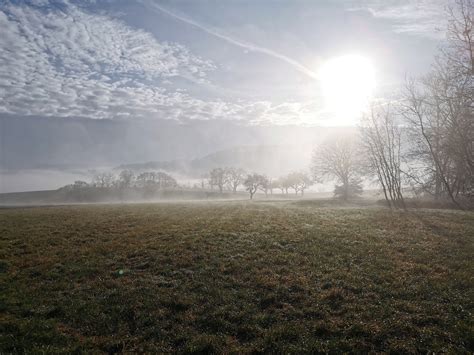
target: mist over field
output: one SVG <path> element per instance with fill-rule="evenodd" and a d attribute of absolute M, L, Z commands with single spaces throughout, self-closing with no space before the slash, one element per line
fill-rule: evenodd
<path fill-rule="evenodd" d="M 323 353 L 474 354 L 474 5 L 473 0 L 260 0 L 206 0 L 184 1 L 154 0 L 0 0 L 0 354 L 319 354 Z"/>

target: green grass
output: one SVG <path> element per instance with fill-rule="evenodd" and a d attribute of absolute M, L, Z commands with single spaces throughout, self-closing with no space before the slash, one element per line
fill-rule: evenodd
<path fill-rule="evenodd" d="M 395 212 L 381 208 L 336 208 L 327 203 L 288 202 L 240 202 L 81 206 L 9 209 L 0 210 L 0 353 L 113 352 L 122 351 L 220 353 L 304 353 L 345 351 L 438 352 L 465 353 L 474 351 L 473 305 L 474 301 L 474 213 L 438 210 Z"/>

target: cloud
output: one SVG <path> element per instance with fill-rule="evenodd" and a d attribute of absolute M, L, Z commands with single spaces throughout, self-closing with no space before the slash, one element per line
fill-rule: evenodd
<path fill-rule="evenodd" d="M 36 114 L 63 116 L 85 116 L 103 118 L 113 115 L 131 115 L 151 107 L 162 107 L 186 98 L 184 94 L 167 92 L 159 86 L 161 82 L 177 76 L 192 78 L 197 82 L 202 81 L 207 72 L 214 69 L 214 64 L 190 53 L 188 49 L 178 44 L 160 43 L 150 34 L 141 30 L 132 28 L 117 20 L 101 15 L 89 14 L 72 5 L 66 4 L 64 10 L 7 4 L 0 7 L 0 25 L 2 32 L 0 39 L 0 92 L 3 102 L 0 106 L 0 111 L 25 115 Z"/>
<path fill-rule="evenodd" d="M 383 19 L 390 22 L 394 32 L 433 38 L 438 39 L 443 36 L 442 31 L 438 31 L 439 28 L 443 28 L 446 22 L 446 16 L 445 9 L 448 4 L 447 0 L 422 0 L 414 1 L 410 0 L 382 1 L 374 1 L 369 0 L 367 1 L 357 2 L 357 5 L 349 9 L 354 11 L 361 10 L 367 10 L 376 18 Z"/>
<path fill-rule="evenodd" d="M 154 2 L 146 1 L 140 1 L 144 4 L 156 10 L 164 13 L 180 21 L 195 27 L 213 36 L 223 40 L 229 43 L 242 48 L 248 51 L 260 53 L 264 54 L 282 61 L 293 67 L 297 70 L 313 79 L 317 79 L 317 74 L 306 67 L 297 61 L 289 57 L 268 48 L 240 40 L 223 33 L 219 30 L 207 25 L 204 25 L 194 20 L 176 13 Z"/>
<path fill-rule="evenodd" d="M 217 98 L 204 100 L 192 96 L 184 90 L 173 88 L 172 82 L 177 76 L 190 81 L 195 85 L 208 85 L 207 74 L 217 68 L 213 63 L 191 53 L 187 48 L 180 44 L 159 42 L 148 32 L 132 27 L 121 21 L 102 14 L 89 13 L 78 7 L 67 3 L 60 7 L 52 7 L 36 1 L 35 6 L 15 5 L 7 2 L 0 6 L 0 27 L 2 31 L 0 42 L 0 112 L 17 116 L 82 117 L 101 119 L 147 119 L 202 120 L 225 119 L 254 124 L 317 123 L 316 111 L 308 111 L 307 107 L 315 103 L 274 103 L 267 101 L 247 101 L 236 99 L 228 101 Z"/>

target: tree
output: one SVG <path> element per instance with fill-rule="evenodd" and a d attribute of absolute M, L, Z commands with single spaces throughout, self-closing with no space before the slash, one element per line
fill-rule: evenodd
<path fill-rule="evenodd" d="M 92 184 L 96 187 L 103 188 L 108 188 L 113 186 L 115 181 L 115 177 L 112 173 L 108 172 L 104 172 L 102 173 L 98 173 L 94 176 Z"/>
<path fill-rule="evenodd" d="M 226 170 L 222 168 L 216 168 L 212 170 L 211 170 L 209 174 L 209 182 L 210 186 L 217 186 L 219 190 L 220 193 L 223 193 L 223 189 L 227 182 L 227 177 Z"/>
<path fill-rule="evenodd" d="M 243 169 L 237 168 L 229 168 L 225 169 L 226 179 L 226 180 L 233 192 L 234 193 L 236 193 L 239 186 L 242 185 L 245 179 L 245 172 Z"/>
<path fill-rule="evenodd" d="M 119 184 L 120 188 L 129 188 L 133 185 L 135 176 L 132 170 L 124 170 L 120 172 L 119 177 Z"/>
<path fill-rule="evenodd" d="M 136 179 L 136 185 L 139 187 L 143 188 L 148 187 L 153 187 L 151 186 L 155 185 L 155 176 L 153 172 L 143 172 L 139 174 Z"/>
<path fill-rule="evenodd" d="M 269 188 L 270 190 L 270 194 L 273 195 L 273 190 L 276 189 L 281 189 L 280 183 L 279 179 L 270 179 L 270 184 Z M 283 194 L 283 189 L 282 192 Z"/>
<path fill-rule="evenodd" d="M 302 172 L 293 172 L 284 178 L 284 183 L 285 185 L 294 189 L 296 196 L 300 191 L 303 196 L 306 188 L 312 185 L 312 181 L 307 174 L 306 174 Z"/>
<path fill-rule="evenodd" d="M 299 179 L 297 175 L 297 173 L 290 173 L 286 178 L 286 183 L 290 188 L 294 189 L 296 195 L 298 194 L 299 186 Z"/>
<path fill-rule="evenodd" d="M 273 187 L 281 190 L 281 194 L 284 194 L 285 192 L 285 188 L 284 179 L 286 178 L 282 177 L 281 177 L 274 181 L 273 182 Z"/>
<path fill-rule="evenodd" d="M 434 195 L 436 199 L 447 197 L 460 208 L 464 208 L 463 201 L 470 200 L 471 204 L 474 196 L 474 83 L 473 4 L 472 0 L 457 0 L 454 7 L 448 10 L 447 42 L 441 49 L 430 72 L 421 78 L 407 80 L 403 105 L 403 114 L 410 130 L 412 143 L 410 155 L 415 166 L 407 174 L 413 182 L 425 191 Z"/>
<path fill-rule="evenodd" d="M 340 196 L 345 200 L 353 196 L 352 193 L 354 191 L 351 187 L 361 173 L 361 166 L 356 144 L 353 139 L 346 137 L 340 137 L 328 140 L 321 145 L 313 152 L 311 168 L 314 180 L 317 181 L 329 179 L 334 179 L 341 184 L 339 190 L 343 191 Z"/>
<path fill-rule="evenodd" d="M 266 196 L 268 195 L 268 191 L 271 187 L 271 181 L 264 175 L 260 175 L 260 184 L 259 189 L 266 194 L 264 195 Z"/>
<path fill-rule="evenodd" d="M 177 181 L 173 177 L 166 173 L 162 172 L 144 172 L 137 176 L 136 182 L 138 187 L 149 188 L 153 189 L 157 188 L 160 189 L 173 188 L 177 186 Z"/>
<path fill-rule="evenodd" d="M 76 180 L 72 186 L 75 189 L 81 189 L 89 187 L 89 184 L 87 182 L 79 180 Z"/>
<path fill-rule="evenodd" d="M 389 106 L 378 105 L 378 106 L 373 105 L 369 114 L 365 115 L 363 121 L 363 126 L 361 129 L 363 145 L 365 149 L 365 155 L 367 159 L 368 174 L 376 176 L 378 182 L 382 188 L 385 199 L 389 207 L 406 208 L 402 192 L 401 147 L 401 131 L 396 121 L 396 117 L 391 111 Z M 358 186 L 356 182 L 353 187 L 354 192 L 358 190 Z"/>
<path fill-rule="evenodd" d="M 155 175 L 155 182 L 158 186 L 159 189 L 165 189 L 174 188 L 178 185 L 176 180 L 170 175 L 166 173 L 162 172 L 156 172 Z"/>
<path fill-rule="evenodd" d="M 291 182 L 288 178 L 288 176 L 284 176 L 286 177 L 282 177 L 282 181 L 281 182 L 282 186 L 287 196 L 288 194 L 288 190 L 291 186 Z"/>
<path fill-rule="evenodd" d="M 250 199 L 253 199 L 254 194 L 255 194 L 260 187 L 265 183 L 266 178 L 265 176 L 254 173 L 252 174 L 248 174 L 247 177 L 244 182 L 244 186 L 246 187 L 246 191 L 248 191 L 250 195 Z"/>

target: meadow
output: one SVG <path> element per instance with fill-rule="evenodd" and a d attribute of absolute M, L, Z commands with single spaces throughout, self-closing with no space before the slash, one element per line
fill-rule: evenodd
<path fill-rule="evenodd" d="M 390 352 L 401 353 L 431 352 L 470 353 L 474 352 L 474 213 L 449 210 L 412 209 L 406 212 L 394 211 L 378 206 L 339 206 L 329 201 L 257 201 L 247 201 L 58 206 L 0 209 L 0 353 L 115 353 L 119 352 L 238 353 Z"/>

